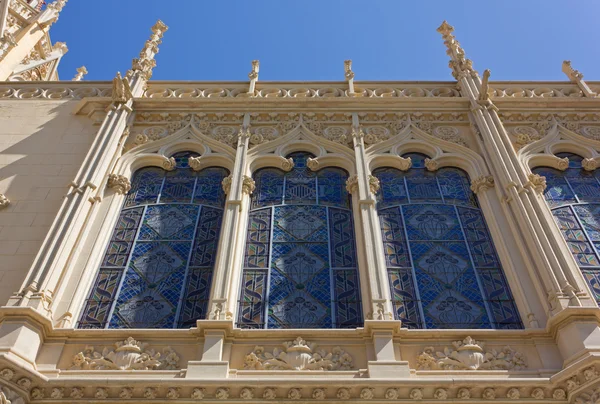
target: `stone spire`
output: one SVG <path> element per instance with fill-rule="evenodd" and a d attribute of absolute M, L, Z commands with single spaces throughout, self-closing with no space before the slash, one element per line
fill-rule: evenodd
<path fill-rule="evenodd" d="M 57 21 L 61 12 L 66 4 L 68 0 L 57 0 L 49 4 L 46 8 L 40 15 L 38 22 L 41 26 L 47 27 L 51 25 Z"/>
<path fill-rule="evenodd" d="M 156 65 L 155 56 L 159 51 L 158 47 L 162 42 L 162 38 L 164 34 L 169 28 L 159 19 L 152 28 L 152 34 L 149 40 L 147 40 L 144 47 L 140 53 L 139 58 L 133 59 L 132 66 L 132 70 L 128 73 L 132 74 L 139 73 L 147 82 L 152 76 L 152 70 Z"/>
<path fill-rule="evenodd" d="M 437 30 L 442 36 L 444 40 L 444 43 L 448 49 L 446 53 L 450 56 L 449 66 L 452 70 L 452 74 L 455 79 L 459 81 L 462 76 L 470 74 L 477 74 L 477 72 L 473 69 L 471 60 L 465 57 L 465 53 L 460 44 L 453 34 L 454 28 L 445 21 L 444 21 Z"/>

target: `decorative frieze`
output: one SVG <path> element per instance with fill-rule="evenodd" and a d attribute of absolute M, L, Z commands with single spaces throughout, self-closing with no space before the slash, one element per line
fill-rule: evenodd
<path fill-rule="evenodd" d="M 119 194 L 123 195 L 128 193 L 131 189 L 131 185 L 130 181 L 126 176 L 117 174 L 110 174 L 108 178 L 107 186 L 112 189 Z"/>
<path fill-rule="evenodd" d="M 275 348 L 270 352 L 265 351 L 264 347 L 258 346 L 245 357 L 245 369 L 258 370 L 348 370 L 353 369 L 353 358 L 341 348 L 336 346 L 330 352 L 323 349 L 317 350 L 317 345 L 313 343 L 309 343 L 300 337 L 292 341 L 288 341 L 282 344 L 282 348 Z"/>
<path fill-rule="evenodd" d="M 433 135 L 438 138 L 442 140 L 446 141 L 460 145 L 464 147 L 468 147 L 468 145 L 464 139 L 460 134 L 460 131 L 456 127 L 448 126 L 437 126 L 433 131 Z"/>
<path fill-rule="evenodd" d="M 525 369 L 527 366 L 524 355 L 512 349 L 508 345 L 499 351 L 494 349 L 490 350 L 484 350 L 484 344 L 474 340 L 470 337 L 466 337 L 464 340 L 452 342 L 452 347 L 444 347 L 442 351 L 437 351 L 432 347 L 427 347 L 417 356 L 417 368 L 423 370 L 433 370 L 437 369 L 448 370 L 518 370 Z"/>
<path fill-rule="evenodd" d="M 179 358 L 177 354 L 172 348 L 168 347 L 163 350 L 162 354 L 152 349 L 147 349 L 148 344 L 138 341 L 131 337 L 123 341 L 115 342 L 115 349 L 104 348 L 101 352 L 97 351 L 91 346 L 87 347 L 73 357 L 71 370 L 138 370 L 177 369 Z"/>

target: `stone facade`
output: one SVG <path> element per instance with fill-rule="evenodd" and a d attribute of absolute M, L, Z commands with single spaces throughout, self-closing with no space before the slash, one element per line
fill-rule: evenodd
<path fill-rule="evenodd" d="M 24 403 L 127 402 L 359 401 L 599 403 L 600 397 L 600 310 L 543 197 L 547 179 L 531 171 L 541 166 L 567 171 L 570 161 L 556 155 L 565 151 L 583 156 L 582 168 L 593 175 L 600 159 L 600 83 L 586 83 L 569 62 L 563 66 L 570 83 L 518 83 L 489 81 L 489 71 L 479 76 L 445 22 L 440 27 L 456 82 L 411 83 L 407 82 L 355 83 L 350 61 L 345 62 L 345 81 L 334 83 L 263 83 L 258 80 L 258 62 L 254 62 L 247 83 L 189 83 L 149 82 L 161 39 L 167 27 L 159 21 L 131 70 L 109 82 L 85 83 L 81 68 L 72 83 L 0 82 L 0 298 L 0 402 Z M 242 262 L 251 195 L 257 190 L 255 171 L 270 166 L 289 173 L 297 162 L 287 156 L 300 150 L 314 155 L 306 163 L 311 170 L 340 166 L 350 175 L 345 185 L 352 198 L 364 326 L 344 329 L 241 329 L 236 324 Z M 207 314 L 188 329 L 78 329 L 77 324 L 135 171 L 150 166 L 172 171 L 178 165 L 172 155 L 183 150 L 198 154 L 188 162 L 193 171 L 222 166 L 230 172 L 223 182 L 226 198 Z M 411 151 L 428 155 L 424 168 L 430 173 L 456 166 L 466 172 L 485 218 L 522 321 L 523 329 L 410 329 L 394 318 L 375 200 L 383 185 L 372 173 L 383 166 L 410 173 L 412 161 L 402 156 Z M 53 21 L 65 2 L 41 12 L 20 0 L 9 11 L 40 13 L 46 22 Z M 18 47 L 6 47 L 8 60 Z M 8 65 L 0 58 L 0 72 Z"/>

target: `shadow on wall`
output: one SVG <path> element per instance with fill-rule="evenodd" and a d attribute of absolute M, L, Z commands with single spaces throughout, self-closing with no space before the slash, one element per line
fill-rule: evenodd
<path fill-rule="evenodd" d="M 0 101 L 0 192 L 10 199 L 10 204 L 0 211 L 0 305 L 4 305 L 10 296 L 19 289 L 57 213 L 62 201 L 78 171 L 97 131 L 90 119 L 72 114 L 77 101 L 57 101 L 16 100 L 12 101 Z"/>

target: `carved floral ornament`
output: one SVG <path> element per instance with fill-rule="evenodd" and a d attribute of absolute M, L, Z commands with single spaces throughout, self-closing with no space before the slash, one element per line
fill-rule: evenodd
<path fill-rule="evenodd" d="M 8 207 L 10 203 L 10 201 L 7 196 L 1 193 L 0 194 L 0 209 L 2 209 Z"/>
<path fill-rule="evenodd" d="M 494 178 L 491 176 L 480 176 L 480 177 L 473 179 L 471 183 L 471 190 L 476 194 L 487 191 L 495 186 Z"/>
<path fill-rule="evenodd" d="M 267 352 L 264 347 L 256 346 L 253 351 L 246 355 L 244 362 L 245 369 L 254 370 L 297 370 L 301 371 L 308 370 L 348 370 L 353 369 L 353 358 L 341 348 L 336 346 L 330 351 L 323 349 L 317 349 L 316 343 L 310 343 L 299 337 L 293 341 L 289 341 L 282 344 L 282 348 L 274 348 L 271 352 Z"/>
<path fill-rule="evenodd" d="M 442 351 L 437 351 L 432 347 L 427 347 L 417 356 L 417 368 L 421 370 L 499 370 L 522 370 L 528 368 L 524 355 L 506 346 L 502 350 L 498 351 L 494 349 L 485 351 L 483 343 L 476 341 L 470 337 L 466 337 L 464 340 L 452 342 L 452 347 L 444 347 Z"/>
<path fill-rule="evenodd" d="M 131 189 L 131 185 L 130 181 L 126 176 L 117 174 L 110 174 L 108 178 L 107 186 L 112 189 L 119 194 L 123 195 L 128 193 Z"/>

